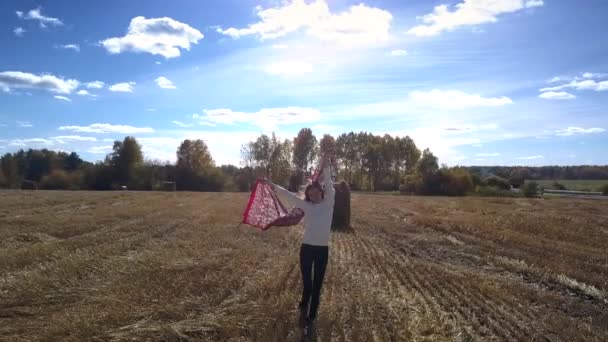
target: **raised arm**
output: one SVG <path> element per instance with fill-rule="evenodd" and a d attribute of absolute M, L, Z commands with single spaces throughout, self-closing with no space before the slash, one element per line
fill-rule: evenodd
<path fill-rule="evenodd" d="M 293 206 L 298 207 L 303 209 L 306 204 L 305 200 L 304 200 L 295 194 L 280 186 L 273 183 L 269 180 L 265 181 L 272 186 L 275 191 L 279 194 L 282 194 L 285 199 Z"/>
<path fill-rule="evenodd" d="M 322 170 L 321 181 L 324 187 L 325 195 L 326 193 L 326 198 L 331 198 L 333 199 L 335 195 L 335 191 L 332 179 L 331 178 L 331 171 L 330 164 L 328 160 L 324 160 L 322 163 Z"/>

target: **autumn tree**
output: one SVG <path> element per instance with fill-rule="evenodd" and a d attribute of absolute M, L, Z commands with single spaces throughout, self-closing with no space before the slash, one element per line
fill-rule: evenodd
<path fill-rule="evenodd" d="M 214 162 L 209 151 L 207 146 L 204 141 L 199 139 L 193 140 L 186 139 L 179 145 L 177 152 L 177 162 L 176 167 L 179 169 L 185 169 L 194 172 L 203 172 L 213 167 L 214 167 Z"/>
<path fill-rule="evenodd" d="M 176 178 L 178 190 L 213 191 L 220 191 L 224 185 L 224 178 L 221 173 L 221 170 L 217 169 L 206 144 L 201 139 L 193 140 L 186 139 L 182 142 L 177 151 Z"/>
<path fill-rule="evenodd" d="M 281 141 L 273 132 L 271 137 L 264 134 L 260 135 L 256 140 L 242 145 L 241 150 L 241 157 L 242 163 L 247 168 L 247 172 L 252 172 L 258 177 L 267 177 L 277 184 L 286 184 L 291 174 L 291 163 L 293 151 L 293 145 L 290 140 Z"/>

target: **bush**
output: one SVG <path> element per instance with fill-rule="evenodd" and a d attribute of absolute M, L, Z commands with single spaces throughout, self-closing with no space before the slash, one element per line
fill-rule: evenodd
<path fill-rule="evenodd" d="M 450 169 L 441 169 L 438 173 L 439 182 L 441 183 L 440 189 L 440 193 L 444 195 L 451 196 L 463 196 L 467 193 L 473 190 L 473 181 L 471 175 L 467 169 L 455 167 Z"/>
<path fill-rule="evenodd" d="M 402 180 L 399 190 L 401 194 L 434 195 L 463 196 L 474 189 L 473 180 L 471 175 L 468 170 L 458 167 L 450 168 L 444 167 L 434 173 L 423 175 L 417 172 L 413 174 L 406 175 Z"/>
<path fill-rule="evenodd" d="M 423 185 L 422 178 L 419 174 L 410 174 L 403 177 L 401 185 L 399 186 L 399 190 L 401 194 L 421 194 L 423 189 Z"/>
<path fill-rule="evenodd" d="M 538 183 L 532 181 L 530 182 L 526 182 L 522 187 L 522 192 L 525 197 L 535 197 L 538 195 L 539 189 Z"/>
<path fill-rule="evenodd" d="M 82 174 L 76 171 L 69 173 L 63 170 L 56 169 L 58 170 L 53 170 L 50 174 L 43 176 L 40 183 L 40 188 L 50 190 L 76 190 L 80 189 L 82 181 Z"/>
<path fill-rule="evenodd" d="M 565 186 L 562 184 L 556 181 L 554 181 L 552 187 L 554 188 L 552 189 L 559 190 L 567 190 Z"/>
<path fill-rule="evenodd" d="M 113 172 L 112 167 L 104 163 L 99 162 L 93 165 L 88 166 L 84 168 L 84 188 L 91 190 L 111 190 L 113 186 Z"/>
<path fill-rule="evenodd" d="M 484 180 L 485 185 L 489 186 L 493 186 L 503 190 L 510 190 L 511 188 L 510 182 L 506 179 L 498 176 L 493 175 L 486 178 Z"/>
<path fill-rule="evenodd" d="M 485 197 L 518 197 L 518 194 L 509 190 L 506 190 L 500 189 L 494 186 L 481 185 L 476 187 L 475 192 L 477 195 Z"/>
<path fill-rule="evenodd" d="M 604 185 L 600 187 L 600 191 L 601 191 L 603 195 L 608 195 L 608 184 L 604 184 Z"/>

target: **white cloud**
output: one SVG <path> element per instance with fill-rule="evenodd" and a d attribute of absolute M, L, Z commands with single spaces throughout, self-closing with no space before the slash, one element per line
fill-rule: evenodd
<path fill-rule="evenodd" d="M 87 149 L 86 152 L 94 154 L 105 154 L 110 152 L 111 151 L 112 151 L 113 146 L 108 145 L 106 146 L 94 146 Z"/>
<path fill-rule="evenodd" d="M 56 95 L 52 97 L 57 98 L 55 99 L 68 102 L 72 102 L 72 100 L 71 99 L 64 96 Z"/>
<path fill-rule="evenodd" d="M 534 155 L 532 156 L 528 156 L 520 157 L 517 159 L 526 160 L 535 160 L 542 159 L 545 157 L 542 155 Z"/>
<path fill-rule="evenodd" d="M 475 155 L 475 156 L 482 157 L 495 157 L 500 156 L 500 153 L 478 153 L 476 154 Z"/>
<path fill-rule="evenodd" d="M 390 56 L 404 56 L 408 55 L 408 52 L 406 50 L 400 49 L 394 49 L 396 50 L 392 50 L 390 54 L 392 55 Z"/>
<path fill-rule="evenodd" d="M 568 88 L 579 90 L 585 90 L 604 91 L 608 90 L 608 80 L 598 81 L 591 79 L 587 79 L 581 80 L 577 78 L 567 83 L 558 86 L 542 88 L 538 91 L 543 92 L 557 91 Z"/>
<path fill-rule="evenodd" d="M 80 52 L 80 46 L 77 44 L 65 44 L 61 45 L 57 45 L 57 49 L 58 48 L 69 50 L 73 50 L 77 52 Z"/>
<path fill-rule="evenodd" d="M 40 26 L 44 29 L 47 25 L 58 26 L 62 26 L 63 22 L 60 19 L 52 17 L 48 17 L 41 14 L 41 7 L 39 7 L 28 11 L 27 15 L 20 11 L 16 11 L 16 14 L 19 18 L 27 20 L 34 20 L 38 21 Z"/>
<path fill-rule="evenodd" d="M 77 132 L 88 133 L 118 133 L 125 134 L 146 133 L 150 133 L 154 132 L 154 129 L 147 127 L 135 127 L 127 125 L 115 125 L 104 123 L 97 123 L 86 126 L 62 126 L 57 129 L 62 130 Z"/>
<path fill-rule="evenodd" d="M 69 102 L 73 101 L 71 99 L 64 96 L 55 95 L 54 98 L 60 100 L 68 102 Z"/>
<path fill-rule="evenodd" d="M 165 160 L 174 162 L 176 159 L 176 151 L 180 143 L 185 139 L 202 139 L 208 147 L 212 157 L 217 165 L 228 164 L 239 165 L 240 159 L 240 151 L 241 145 L 254 140 L 260 135 L 260 131 L 212 131 L 180 130 L 178 136 L 137 137 L 138 142 L 142 145 L 142 149 L 146 158 Z M 293 135 L 284 136 L 278 135 L 279 139 L 288 138 L 293 138 Z"/>
<path fill-rule="evenodd" d="M 21 27 L 15 27 L 13 31 L 16 36 L 18 37 L 22 37 L 26 31 L 26 30 Z"/>
<path fill-rule="evenodd" d="M 527 0 L 525 3 L 525 7 L 528 8 L 539 7 L 544 5 L 544 1 L 542 0 Z"/>
<path fill-rule="evenodd" d="M 19 71 L 6 71 L 4 72 L 0 72 L 0 89 L 6 91 L 10 91 L 13 89 L 41 89 L 60 94 L 69 94 L 79 86 L 79 81 L 72 79 L 65 79 L 48 74 L 37 75 Z"/>
<path fill-rule="evenodd" d="M 273 43 L 272 48 L 277 49 L 287 49 L 289 46 L 285 44 L 274 44 Z"/>
<path fill-rule="evenodd" d="M 76 94 L 82 96 L 95 96 L 91 94 L 87 91 L 88 90 L 82 89 L 78 91 L 77 90 Z"/>
<path fill-rule="evenodd" d="M 147 108 L 146 111 L 153 112 L 157 111 L 156 110 L 156 108 Z"/>
<path fill-rule="evenodd" d="M 109 87 L 109 90 L 113 92 L 133 92 L 134 90 L 134 86 L 137 84 L 134 82 L 124 82 L 122 83 L 118 83 L 114 84 Z"/>
<path fill-rule="evenodd" d="M 286 61 L 284 62 L 280 62 L 269 64 L 264 67 L 264 71 L 272 75 L 287 76 L 297 76 L 305 74 L 312 72 L 314 68 L 312 64 L 306 62 L 296 61 Z"/>
<path fill-rule="evenodd" d="M 595 73 L 589 72 L 585 72 L 583 73 L 582 74 L 582 78 L 587 79 L 593 79 L 602 78 L 608 75 L 604 73 Z"/>
<path fill-rule="evenodd" d="M 176 87 L 172 82 L 172 81 L 163 76 L 161 76 L 157 78 L 156 77 L 155 81 L 157 85 L 161 88 L 166 89 L 176 89 Z"/>
<path fill-rule="evenodd" d="M 51 139 L 55 140 L 60 143 L 64 144 L 68 142 L 94 142 L 98 140 L 94 137 L 89 137 L 74 135 L 70 135 L 68 136 L 59 136 L 51 137 Z"/>
<path fill-rule="evenodd" d="M 191 124 L 186 124 L 176 120 L 175 120 L 171 122 L 178 126 L 184 128 L 194 126 Z"/>
<path fill-rule="evenodd" d="M 293 124 L 315 122 L 319 120 L 321 116 L 320 112 L 314 108 L 292 107 L 285 107 L 283 108 L 264 108 L 256 112 L 237 112 L 230 109 L 219 109 L 203 110 L 205 115 L 196 117 L 208 122 L 223 124 L 248 123 L 264 129 L 270 130 L 282 125 L 289 125 Z"/>
<path fill-rule="evenodd" d="M 156 61 L 155 63 L 156 65 L 160 65 L 163 64 L 159 61 Z"/>
<path fill-rule="evenodd" d="M 32 125 L 29 121 L 16 121 L 17 126 L 20 127 L 25 128 L 29 128 L 33 127 L 33 123 Z"/>
<path fill-rule="evenodd" d="M 554 83 L 559 82 L 563 80 L 562 77 L 558 76 L 556 76 L 552 78 L 547 81 L 549 83 Z"/>
<path fill-rule="evenodd" d="M 86 87 L 89 89 L 102 89 L 105 85 L 105 83 L 101 81 L 94 81 L 86 83 Z"/>
<path fill-rule="evenodd" d="M 555 131 L 556 135 L 561 136 L 568 136 L 584 134 L 589 134 L 602 133 L 606 131 L 605 129 L 596 127 L 590 128 L 584 129 L 586 128 L 576 127 L 568 127 L 568 128 Z"/>
<path fill-rule="evenodd" d="M 211 127 L 216 127 L 217 125 L 213 123 L 206 121 L 201 121 L 200 120 L 199 125 Z"/>
<path fill-rule="evenodd" d="M 546 92 L 543 92 L 537 97 L 545 99 L 562 100 L 566 100 L 575 99 L 576 97 L 575 95 L 565 92 L 559 92 L 550 91 Z"/>
<path fill-rule="evenodd" d="M 225 29 L 217 28 L 217 32 L 236 38 L 249 35 L 255 35 L 261 39 L 275 39 L 297 31 L 304 30 L 307 35 L 323 41 L 332 42 L 342 45 L 363 45 L 386 41 L 389 36 L 390 25 L 393 17 L 388 11 L 362 4 L 351 6 L 345 11 L 338 13 L 332 13 L 324 0 L 316 0 L 307 4 L 304 0 L 294 0 L 284 3 L 279 7 L 263 9 L 259 6 L 256 13 L 261 20 L 244 28 L 231 28 Z"/>
<path fill-rule="evenodd" d="M 410 99 L 414 101 L 415 104 L 436 108 L 449 109 L 460 109 L 476 107 L 491 107 L 511 104 L 514 102 L 509 98 L 504 96 L 500 97 L 491 97 L 487 98 L 477 94 L 471 94 L 456 90 L 446 90 L 434 89 L 430 91 L 412 91 L 409 95 Z"/>
<path fill-rule="evenodd" d="M 465 0 L 453 6 L 452 10 L 445 4 L 434 7 L 433 12 L 420 17 L 423 23 L 408 30 L 407 33 L 422 37 L 427 36 L 433 36 L 445 31 L 449 31 L 462 26 L 480 25 L 486 23 L 493 23 L 498 21 L 498 16 L 503 14 L 515 12 L 526 8 L 542 6 L 544 1 L 536 0 Z"/>
<path fill-rule="evenodd" d="M 9 146 L 17 146 L 22 147 L 32 145 L 52 145 L 54 141 L 50 140 L 41 138 L 31 138 L 29 139 L 14 139 L 9 142 Z"/>
<path fill-rule="evenodd" d="M 132 18 L 126 36 L 120 37 L 109 38 L 100 42 L 109 53 L 113 54 L 117 54 L 128 51 L 141 52 L 146 52 L 155 55 L 161 55 L 166 58 L 173 58 L 181 55 L 180 48 L 189 50 L 192 44 L 197 44 L 199 40 L 204 38 L 202 33 L 196 29 L 188 25 L 167 17 L 148 19 L 142 16 Z"/>
<path fill-rule="evenodd" d="M 204 116 L 194 113 L 192 116 L 193 119 L 201 119 L 198 122 L 199 125 L 211 127 L 215 127 L 218 126 L 214 123 L 204 120 L 203 121 Z"/>

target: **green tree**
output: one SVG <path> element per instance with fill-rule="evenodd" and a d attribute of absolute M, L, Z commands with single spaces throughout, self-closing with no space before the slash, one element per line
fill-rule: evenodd
<path fill-rule="evenodd" d="M 302 128 L 294 139 L 293 148 L 293 163 L 297 170 L 303 171 L 307 171 L 312 164 L 313 164 L 318 152 L 317 139 L 313 134 L 311 128 Z"/>
<path fill-rule="evenodd" d="M 65 170 L 72 171 L 79 169 L 83 163 L 83 161 L 76 152 L 72 152 L 64 158 L 64 166 Z"/>
<path fill-rule="evenodd" d="M 274 148 L 271 141 L 270 137 L 264 134 L 257 138 L 255 142 L 253 142 L 252 147 L 253 157 L 255 164 L 263 170 L 264 175 L 268 176 L 271 172 L 270 168 L 271 160 Z"/>
<path fill-rule="evenodd" d="M 3 173 L 6 179 L 7 187 L 12 188 L 18 188 L 22 177 L 19 171 L 19 167 L 17 158 L 11 153 L 7 153 L 1 158 L 0 162 Z"/>
<path fill-rule="evenodd" d="M 134 179 L 135 168 L 143 162 L 143 155 L 141 147 L 135 137 L 128 136 L 122 141 L 115 141 L 113 147 L 113 152 L 106 157 L 106 159 L 113 168 L 115 175 L 115 180 L 123 184 L 127 184 Z"/>
<path fill-rule="evenodd" d="M 331 135 L 327 134 L 325 134 L 321 139 L 319 143 L 319 154 L 322 156 L 328 157 L 332 162 L 336 162 L 337 153 L 337 149 L 336 140 Z"/>
<path fill-rule="evenodd" d="M 275 183 L 284 185 L 288 182 L 291 172 L 291 164 L 293 149 L 292 143 L 287 139 L 282 142 L 279 141 L 273 132 L 270 147 L 271 153 L 270 151 L 269 171 L 268 175 Z"/>
<path fill-rule="evenodd" d="M 438 159 L 427 147 L 423 152 L 421 157 L 418 161 L 416 165 L 416 170 L 424 177 L 428 177 L 436 173 L 439 168 L 438 163 Z"/>
<path fill-rule="evenodd" d="M 355 133 L 351 132 L 347 134 L 341 134 L 336 140 L 336 154 L 339 165 L 341 165 L 343 169 L 343 177 L 352 187 L 354 182 L 354 171 L 355 165 L 357 161 L 357 151 L 356 138 Z"/>
<path fill-rule="evenodd" d="M 421 151 L 417 147 L 413 140 L 408 136 L 400 139 L 399 142 L 399 157 L 404 161 L 405 165 L 405 171 L 409 172 L 414 170 L 415 167 L 421 156 Z"/>

